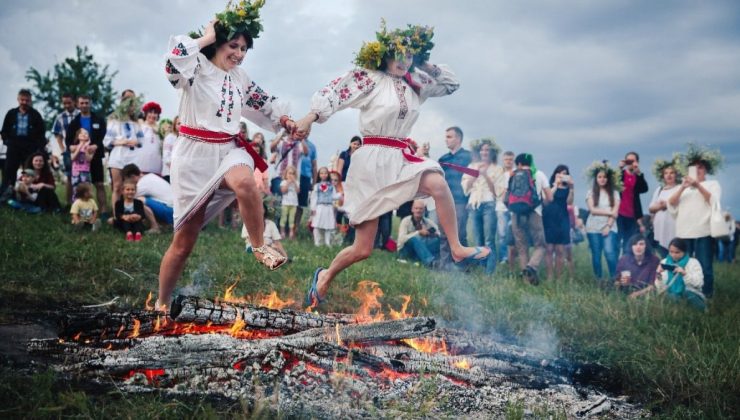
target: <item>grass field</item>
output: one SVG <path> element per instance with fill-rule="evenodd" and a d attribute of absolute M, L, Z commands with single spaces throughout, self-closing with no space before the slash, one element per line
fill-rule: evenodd
<path fill-rule="evenodd" d="M 412 296 L 412 310 L 473 330 L 494 333 L 569 359 L 601 363 L 611 368 L 623 384 L 624 392 L 648 406 L 656 415 L 666 418 L 736 418 L 740 417 L 740 293 L 740 277 L 735 266 L 715 265 L 716 291 L 707 314 L 654 297 L 631 302 L 619 294 L 599 289 L 593 282 L 587 247 L 582 245 L 576 249 L 576 278 L 545 282 L 536 287 L 523 284 L 501 267 L 493 278 L 478 271 L 468 275 L 432 272 L 410 264 L 398 264 L 391 253 L 376 251 L 370 260 L 356 265 L 338 277 L 330 293 L 327 310 L 353 313 L 358 303 L 349 295 L 360 279 L 379 282 L 384 292 L 382 303 L 399 308 L 404 294 Z M 119 295 L 125 305 L 142 308 L 148 292 L 156 292 L 159 262 L 172 234 L 148 236 L 139 244 L 125 242 L 122 235 L 108 228 L 96 233 L 75 232 L 66 224 L 67 216 L 28 216 L 4 208 L 0 210 L 0 322 L 7 324 L 40 317 L 44 312 L 72 304 L 100 303 Z M 87 392 L 83 386 L 61 382 L 52 372 L 30 374 L 12 367 L 3 359 L 0 381 L 0 417 L 112 417 L 213 418 L 225 415 L 259 417 L 268 413 L 241 403 L 227 405 L 206 401 L 164 400 L 160 397 Z M 225 288 L 238 280 L 237 295 L 277 291 L 281 298 L 291 298 L 302 304 L 308 278 L 317 265 L 327 265 L 337 249 L 314 248 L 306 237 L 285 245 L 295 261 L 276 272 L 267 272 L 245 253 L 238 232 L 209 227 L 201 236 L 180 283 L 185 292 L 208 297 L 222 296 Z"/>

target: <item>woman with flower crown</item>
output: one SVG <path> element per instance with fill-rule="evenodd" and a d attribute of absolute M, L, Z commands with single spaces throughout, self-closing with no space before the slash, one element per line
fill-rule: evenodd
<path fill-rule="evenodd" d="M 486 260 L 491 249 L 463 247 L 459 242 L 453 200 L 439 164 L 434 161 L 414 156 L 412 140 L 407 138 L 419 115 L 419 108 L 428 98 L 448 95 L 456 91 L 459 85 L 456 77 L 447 66 L 429 64 L 429 53 L 433 46 L 431 28 L 409 25 L 407 29 L 387 31 L 384 25 L 376 34 L 377 41 L 365 43 L 357 56 L 356 63 L 359 67 L 334 80 L 312 97 L 310 113 L 295 123 L 300 131 L 308 131 L 313 122 L 323 123 L 335 113 L 347 108 L 360 109 L 360 131 L 363 136 L 363 145 L 354 153 L 346 180 L 344 208 L 356 230 L 354 243 L 340 252 L 334 259 L 328 269 L 318 268 L 314 273 L 307 297 L 307 304 L 314 306 L 323 302 L 330 284 L 336 275 L 352 264 L 367 258 L 371 254 L 378 225 L 378 217 L 412 199 L 432 196 L 436 203 L 440 224 L 449 241 L 453 257 L 456 261 Z"/>
<path fill-rule="evenodd" d="M 263 0 L 243 1 L 216 15 L 216 20 L 209 22 L 203 35 L 175 36 L 171 38 L 165 68 L 170 84 L 182 92 L 178 115 L 181 121 L 178 140 L 172 152 L 171 181 L 174 194 L 174 238 L 162 260 L 159 275 L 159 293 L 157 309 L 166 309 L 171 299 L 171 294 L 202 227 L 237 198 L 242 218 L 252 241 L 254 254 L 259 262 L 274 270 L 286 261 L 285 257 L 262 242 L 264 228 L 262 200 L 254 181 L 253 170 L 257 168 L 265 171 L 267 166 L 263 159 L 245 142 L 238 141 L 240 116 L 244 116 L 265 129 L 277 131 L 282 127 L 300 137 L 303 133 L 295 132 L 295 123 L 287 117 L 287 106 L 265 92 L 239 67 L 262 28 L 259 19 L 259 8 L 264 4 Z"/>

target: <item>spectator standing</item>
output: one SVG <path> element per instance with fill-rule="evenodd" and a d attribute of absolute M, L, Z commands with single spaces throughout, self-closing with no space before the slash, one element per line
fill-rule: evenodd
<path fill-rule="evenodd" d="M 398 245 L 400 256 L 407 259 L 418 260 L 425 266 L 431 268 L 434 262 L 438 258 L 439 252 L 440 240 L 438 234 L 438 227 L 431 219 L 424 217 L 425 209 L 424 200 L 416 199 L 412 205 L 412 214 L 404 218 L 400 223 L 398 237 Z"/>
<path fill-rule="evenodd" d="M 497 157 L 500 149 L 496 143 L 490 139 L 485 138 L 474 141 L 471 145 L 473 161 L 468 167 L 478 171 L 479 175 L 476 177 L 467 173 L 463 175 L 461 181 L 464 194 L 468 195 L 468 203 L 467 210 L 472 219 L 474 238 L 477 246 L 488 246 L 491 250 L 485 264 L 487 274 L 491 274 L 495 271 L 497 260 L 495 243 L 497 226 L 496 211 L 496 192 L 503 188 L 503 182 L 504 178 L 503 169 L 497 165 Z"/>
<path fill-rule="evenodd" d="M 300 188 L 296 167 L 292 166 L 288 166 L 282 174 L 280 187 L 282 194 L 280 228 L 285 230 L 284 236 L 288 236 L 291 240 L 295 239 L 296 228 L 295 223 L 295 212 L 298 205 L 298 195 Z"/>
<path fill-rule="evenodd" d="M 614 278 L 616 274 L 616 265 L 619 254 L 616 221 L 620 204 L 620 198 L 619 191 L 621 187 L 619 174 L 605 162 L 595 162 L 587 171 L 592 180 L 592 188 L 587 194 L 586 200 L 589 213 L 586 223 L 586 231 L 591 253 L 594 274 L 599 281 L 603 280 L 602 259 L 602 252 L 606 259 L 610 278 Z"/>
<path fill-rule="evenodd" d="M 162 111 L 160 105 L 155 102 L 148 102 L 141 108 L 144 115 L 144 121 L 139 122 L 143 135 L 141 142 L 141 146 L 137 154 L 134 162 L 142 172 L 146 173 L 161 174 L 162 170 L 162 142 L 158 128 L 158 122 Z"/>
<path fill-rule="evenodd" d="M 472 154 L 467 150 L 462 147 L 463 138 L 464 136 L 463 131 L 458 127 L 454 126 L 447 129 L 445 133 L 445 141 L 448 148 L 449 152 L 439 158 L 439 162 L 444 172 L 445 179 L 450 189 L 454 203 L 457 222 L 459 240 L 462 246 L 467 246 L 467 230 L 468 214 L 467 210 L 468 198 L 462 187 L 462 178 L 463 174 L 458 170 L 453 169 L 445 164 L 451 164 L 466 168 L 472 161 Z M 442 267 L 446 267 L 452 264 L 452 258 L 448 242 L 442 231 L 443 235 L 440 240 L 440 263 Z"/>
<path fill-rule="evenodd" d="M 571 242 L 571 222 L 567 206 L 573 204 L 574 188 L 573 180 L 566 165 L 560 164 L 556 168 L 550 178 L 549 183 L 553 192 L 553 201 L 543 207 L 543 223 L 546 246 L 546 259 L 547 275 L 551 280 L 555 276 L 560 277 L 563 272 L 563 265 L 566 254 L 566 248 Z"/>
<path fill-rule="evenodd" d="M 71 178 L 72 187 L 76 189 L 77 186 L 82 183 L 91 183 L 91 162 L 98 146 L 91 143 L 89 132 L 85 128 L 80 128 L 75 132 L 73 143 L 69 148 L 70 152 L 70 158 L 72 163 Z M 73 200 L 77 197 L 73 195 Z"/>
<path fill-rule="evenodd" d="M 661 260 L 654 254 L 648 239 L 643 234 L 637 234 L 629 240 L 630 245 L 629 252 L 623 255 L 619 260 L 616 267 L 617 276 L 615 279 L 615 284 L 618 289 L 627 294 L 631 298 L 635 298 L 647 293 L 651 290 L 656 278 L 657 270 Z"/>
<path fill-rule="evenodd" d="M 514 247 L 509 248 L 510 242 L 513 246 L 513 235 L 511 231 L 511 216 L 505 203 L 505 196 L 507 191 L 509 178 L 513 174 L 515 155 L 512 151 L 507 151 L 502 154 L 503 188 L 496 190 L 496 204 L 497 226 L 497 256 L 500 263 L 505 263 L 507 260 L 513 262 L 513 253 Z"/>
<path fill-rule="evenodd" d="M 19 106 L 10 110 L 6 113 L 0 133 L 3 143 L 7 146 L 5 163 L 2 182 L 0 186 L 0 202 L 7 201 L 12 195 L 18 169 L 35 151 L 43 151 L 47 142 L 45 135 L 45 123 L 40 113 L 32 107 L 32 93 L 26 89 L 21 89 L 18 94 L 17 99 Z"/>
<path fill-rule="evenodd" d="M 539 282 L 538 270 L 545 253 L 545 244 L 544 229 L 542 221 L 542 206 L 552 201 L 552 191 L 549 187 L 548 179 L 544 173 L 536 168 L 533 156 L 528 153 L 522 153 L 515 158 L 516 170 L 509 180 L 507 196 L 507 205 L 512 214 L 512 231 L 514 236 L 522 277 L 531 284 L 535 284 Z M 530 240 L 534 250 L 529 257 Z"/>
<path fill-rule="evenodd" d="M 689 166 L 687 173 L 680 186 L 669 199 L 669 211 L 676 217 L 676 236 L 686 242 L 688 256 L 698 259 L 703 272 L 703 294 L 710 299 L 713 295 L 713 245 L 710 222 L 713 205 L 719 206 L 721 195 L 721 187 L 718 181 L 706 179 L 707 174 L 713 174 L 721 166 L 722 160 L 719 151 L 703 149 L 692 144 L 683 159 Z"/>
<path fill-rule="evenodd" d="M 91 181 L 95 188 L 97 203 L 99 207 L 101 219 L 106 220 L 108 215 L 107 196 L 104 181 L 104 168 L 103 161 L 105 154 L 104 139 L 107 132 L 107 124 L 105 119 L 91 112 L 91 98 L 87 95 L 79 95 L 77 99 L 77 106 L 79 113 L 70 123 L 65 136 L 65 145 L 67 150 L 69 150 L 77 132 L 80 128 L 84 128 L 89 133 L 92 145 L 96 145 L 96 149 L 90 164 L 90 175 Z"/>
<path fill-rule="evenodd" d="M 677 191 L 678 183 L 682 182 L 681 175 L 678 171 L 681 168 L 678 156 L 674 156 L 674 160 L 668 161 L 660 159 L 655 162 L 653 168 L 655 178 L 659 180 L 661 185 L 654 193 L 648 210 L 652 216 L 653 234 L 659 253 L 663 259 L 668 253 L 668 246 L 670 242 L 676 235 L 676 230 L 675 217 L 668 212 L 668 202 L 671 196 Z"/>
<path fill-rule="evenodd" d="M 728 229 L 730 233 L 728 237 L 718 239 L 718 261 L 721 262 L 733 263 L 735 255 L 736 235 L 736 222 L 730 212 L 726 211 L 724 214 L 724 219 L 728 225 Z"/>
<path fill-rule="evenodd" d="M 54 121 L 52 131 L 57 143 L 56 143 L 61 154 L 64 167 L 64 172 L 67 178 L 66 183 L 66 195 L 67 203 L 72 203 L 73 187 L 71 181 L 71 168 L 72 164 L 70 152 L 66 144 L 65 138 L 67 133 L 68 128 L 72 120 L 79 114 L 79 110 L 76 108 L 75 99 L 73 95 L 69 93 L 64 93 L 61 99 L 63 110 L 57 116 Z"/>
<path fill-rule="evenodd" d="M 177 138 L 179 135 L 179 131 L 180 121 L 179 116 L 175 116 L 169 128 L 165 125 L 160 124 L 160 130 L 163 137 L 162 150 L 162 177 L 165 181 L 170 182 L 170 175 L 172 159 L 172 151 L 176 143 Z"/>
<path fill-rule="evenodd" d="M 623 188 L 621 193 L 619 209 L 617 221 L 619 248 L 625 254 L 628 250 L 628 242 L 631 237 L 636 234 L 645 232 L 645 227 L 642 222 L 643 214 L 640 195 L 648 191 L 648 185 L 642 172 L 639 167 L 639 156 L 637 152 L 631 151 L 626 154 L 624 159 L 619 163 Z"/>
<path fill-rule="evenodd" d="M 307 137 L 303 142 L 302 146 L 306 151 L 302 156 L 299 166 L 300 176 L 300 192 L 298 198 L 298 207 L 296 210 L 295 225 L 300 227 L 304 208 L 309 206 L 309 194 L 313 188 L 314 180 L 318 180 L 317 153 L 316 147 Z M 327 182 L 329 182 L 328 177 L 328 169 L 327 172 Z"/>
<path fill-rule="evenodd" d="M 312 189 L 310 208 L 311 208 L 311 221 L 315 246 L 321 246 L 322 242 L 327 246 L 331 246 L 333 237 L 336 227 L 336 215 L 333 203 L 339 197 L 331 181 L 329 171 L 327 167 L 323 167 L 318 170 L 317 180 Z"/>
<path fill-rule="evenodd" d="M 122 196 L 115 204 L 115 226 L 125 234 L 126 241 L 140 242 L 142 238 L 142 233 L 144 228 L 143 221 L 145 217 L 143 202 L 135 198 L 137 193 L 136 188 L 136 183 L 131 179 L 123 181 L 123 192 Z"/>
<path fill-rule="evenodd" d="M 703 293 L 704 275 L 700 262 L 696 259 L 690 257 L 688 253 L 689 243 L 681 238 L 674 238 L 669 245 L 669 253 L 661 262 L 657 269 L 658 278 L 655 285 L 659 293 L 664 293 L 671 299 L 676 301 L 685 299 L 690 305 L 702 311 L 706 310 L 705 297 Z"/>
<path fill-rule="evenodd" d="M 255 182 L 257 188 L 263 196 L 270 195 L 269 170 L 262 171 L 261 169 L 255 167 L 254 174 Z M 267 159 L 264 142 L 253 142 L 252 147 L 258 155 L 262 157 L 265 161 Z M 258 133 L 254 136 L 257 137 L 257 135 L 262 133 Z"/>
<path fill-rule="evenodd" d="M 100 221 L 98 218 L 98 207 L 95 201 L 92 197 L 92 189 L 90 183 L 83 183 L 76 186 L 75 191 L 76 200 L 72 203 L 70 211 L 72 225 L 77 228 L 88 228 L 95 232 L 100 226 Z"/>
<path fill-rule="evenodd" d="M 341 174 L 341 181 L 345 183 L 351 160 L 352 155 L 362 144 L 362 139 L 358 136 L 353 136 L 350 140 L 349 146 L 346 150 L 342 151 L 337 159 L 336 163 L 335 170 Z"/>
<path fill-rule="evenodd" d="M 104 141 L 105 147 L 111 150 L 108 160 L 108 165 L 110 170 L 112 187 L 112 202 L 117 202 L 122 192 L 123 179 L 121 173 L 124 166 L 137 162 L 139 152 L 141 148 L 144 135 L 141 127 L 137 120 L 137 114 L 140 108 L 139 101 L 132 91 L 128 90 L 123 92 L 123 97 L 114 114 L 108 121 L 106 135 Z"/>

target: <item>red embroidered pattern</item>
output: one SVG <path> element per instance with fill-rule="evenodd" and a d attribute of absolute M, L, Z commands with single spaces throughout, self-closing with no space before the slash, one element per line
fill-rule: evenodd
<path fill-rule="evenodd" d="M 187 50 L 183 43 L 178 43 L 176 47 L 172 50 L 171 54 L 177 56 L 187 56 L 188 54 Z"/>
<path fill-rule="evenodd" d="M 246 93 L 247 97 L 245 104 L 246 106 L 256 110 L 262 109 L 266 103 L 274 101 L 276 97 L 267 95 L 259 86 L 256 86 L 255 82 L 252 82 L 249 87 Z"/>
<path fill-rule="evenodd" d="M 405 96 L 406 86 L 400 78 L 394 78 L 394 85 L 399 101 L 400 108 L 399 110 L 398 119 L 404 119 L 408 112 L 408 107 Z"/>

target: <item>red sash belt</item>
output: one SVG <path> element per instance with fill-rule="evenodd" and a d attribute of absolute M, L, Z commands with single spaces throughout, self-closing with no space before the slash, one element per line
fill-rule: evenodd
<path fill-rule="evenodd" d="M 235 141 L 238 147 L 242 147 L 253 159 L 256 168 L 263 172 L 267 172 L 268 166 L 264 160 L 251 146 L 248 142 L 241 140 L 238 136 L 220 132 L 215 132 L 181 125 L 179 131 L 180 134 L 191 139 L 208 143 L 223 144 Z"/>
<path fill-rule="evenodd" d="M 389 147 L 399 149 L 401 150 L 405 159 L 410 162 L 415 163 L 420 163 L 424 161 L 424 159 L 415 155 L 415 151 L 409 145 L 414 141 L 409 138 L 405 139 L 390 137 L 385 137 L 372 136 L 363 138 L 363 146 L 373 145 Z"/>

